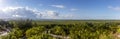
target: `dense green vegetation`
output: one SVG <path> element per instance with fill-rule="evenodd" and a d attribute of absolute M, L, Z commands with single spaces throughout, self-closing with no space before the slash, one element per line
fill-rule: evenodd
<path fill-rule="evenodd" d="M 117 39 L 119 38 L 115 35 L 120 33 L 120 28 L 119 24 L 120 26 L 120 21 L 112 21 L 108 20 L 110 21 L 102 20 L 92 20 L 94 21 L 90 20 L 80 20 L 82 21 L 77 20 L 73 21 L 75 20 L 69 20 L 68 21 L 66 20 L 61 21 L 59 20 L 52 21 L 54 20 L 46 21 L 37 21 L 26 19 L 28 20 L 19 20 L 15 21 L 17 20 L 12 21 L 14 20 L 10 21 L 0 21 L 0 31 L 8 31 L 5 29 L 9 29 L 10 32 L 8 32 L 9 34 L 5 36 L 2 36 L 2 39 Z"/>

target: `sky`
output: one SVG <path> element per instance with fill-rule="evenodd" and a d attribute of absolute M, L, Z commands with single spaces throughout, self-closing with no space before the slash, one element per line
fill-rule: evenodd
<path fill-rule="evenodd" d="M 38 19 L 120 19 L 120 0 L 0 0 L 0 19 L 12 19 L 23 18 Z"/>

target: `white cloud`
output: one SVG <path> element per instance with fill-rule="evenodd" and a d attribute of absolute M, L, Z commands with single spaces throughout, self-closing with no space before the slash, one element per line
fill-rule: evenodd
<path fill-rule="evenodd" d="M 63 5 L 50 5 L 53 7 L 61 8 L 65 8 L 65 6 Z"/>
<path fill-rule="evenodd" d="M 56 17 L 60 15 L 56 12 L 54 11 L 46 11 L 47 15 L 50 16 Z"/>
<path fill-rule="evenodd" d="M 108 8 L 118 11 L 120 11 L 120 7 L 116 6 L 118 7 L 108 6 Z"/>
<path fill-rule="evenodd" d="M 75 17 L 71 14 L 66 14 L 68 15 L 61 15 L 61 17 L 66 18 L 70 17 L 69 18 Z"/>
<path fill-rule="evenodd" d="M 15 18 L 23 18 L 36 19 L 45 19 L 43 18 L 48 19 L 60 19 L 69 18 L 73 16 L 71 15 L 65 14 L 67 15 L 63 14 L 65 15 L 60 15 L 60 13 L 55 11 L 50 10 L 40 11 L 36 9 L 32 9 L 28 7 L 7 7 L 5 8 L 0 10 L 0 20 L 1 18 L 4 19 L 12 18 L 10 19 Z"/>
<path fill-rule="evenodd" d="M 25 16 L 15 15 L 11 15 L 14 17 L 20 17 L 20 18 Z"/>
<path fill-rule="evenodd" d="M 37 13 L 37 18 L 42 18 L 50 19 L 54 19 L 59 17 L 59 13 L 55 12 L 56 11 L 47 10 L 39 13 Z M 40 16 L 41 17 L 39 17 L 39 16 Z"/>
<path fill-rule="evenodd" d="M 27 7 L 7 7 L 3 9 L 2 9 L 0 13 L 0 16 L 0 18 L 29 18 L 31 19 L 37 16 L 36 15 L 35 13 L 37 12 L 33 12 L 35 11 Z M 1 15 L 5 15 L 3 16 L 1 16 Z"/>
<path fill-rule="evenodd" d="M 73 9 L 69 9 L 72 11 L 77 11 L 79 9 L 71 8 Z"/>

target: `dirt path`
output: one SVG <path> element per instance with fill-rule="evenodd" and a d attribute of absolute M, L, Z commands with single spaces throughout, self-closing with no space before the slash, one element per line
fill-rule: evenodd
<path fill-rule="evenodd" d="M 71 37 L 65 36 L 55 35 L 53 34 L 49 34 L 49 35 L 54 37 L 57 38 L 68 39 Z"/>

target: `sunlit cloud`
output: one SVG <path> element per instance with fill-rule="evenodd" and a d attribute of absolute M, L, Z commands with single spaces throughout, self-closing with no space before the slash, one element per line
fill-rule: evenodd
<path fill-rule="evenodd" d="M 45 10 L 45 11 L 37 13 L 37 18 L 43 18 L 50 19 L 54 19 L 59 17 L 59 13 L 56 12 L 51 10 Z"/>
<path fill-rule="evenodd" d="M 33 14 L 37 12 L 33 12 L 33 10 L 29 9 L 26 7 L 6 7 L 4 10 L 3 8 L 0 14 L 0 15 L 4 15 L 5 16 L 0 16 L 0 18 L 30 18 L 31 19 L 35 17 L 37 15 Z"/>
<path fill-rule="evenodd" d="M 50 10 L 40 11 L 36 9 L 34 9 L 27 7 L 7 7 L 5 8 L 0 10 L 0 19 L 5 19 L 12 18 L 10 19 L 19 18 L 23 18 L 36 19 L 60 19 L 72 17 L 72 15 L 71 15 L 65 14 L 67 15 L 63 14 L 65 15 L 60 15 L 60 13 L 55 11 Z"/>
<path fill-rule="evenodd" d="M 65 6 L 63 5 L 50 5 L 53 7 L 61 8 L 65 8 Z"/>

